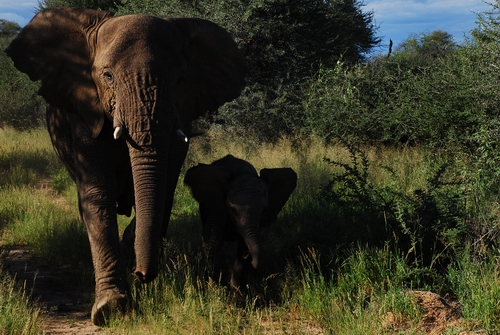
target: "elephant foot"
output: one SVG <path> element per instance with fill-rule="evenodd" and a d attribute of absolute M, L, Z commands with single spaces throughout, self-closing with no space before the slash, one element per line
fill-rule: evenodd
<path fill-rule="evenodd" d="M 117 291 L 112 291 L 96 300 L 93 306 L 91 314 L 91 320 L 95 325 L 99 326 L 103 326 L 107 324 L 111 315 L 121 314 L 121 315 L 125 314 L 127 308 L 128 300 L 127 294 Z"/>

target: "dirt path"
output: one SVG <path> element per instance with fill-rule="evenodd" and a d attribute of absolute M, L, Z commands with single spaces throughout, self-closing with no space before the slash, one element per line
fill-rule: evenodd
<path fill-rule="evenodd" d="M 25 291 L 40 302 L 47 312 L 41 329 L 47 334 L 105 334 L 106 330 L 95 326 L 90 322 L 90 315 L 91 303 L 87 301 L 82 301 L 82 297 L 89 296 L 88 288 L 83 288 L 75 282 L 74 276 L 70 275 L 65 267 L 54 268 L 46 266 L 42 261 L 30 256 L 28 248 L 20 248 L 9 251 L 7 262 L 7 268 L 15 277 L 20 286 L 24 287 Z M 84 290 L 88 292 L 81 292 Z"/>

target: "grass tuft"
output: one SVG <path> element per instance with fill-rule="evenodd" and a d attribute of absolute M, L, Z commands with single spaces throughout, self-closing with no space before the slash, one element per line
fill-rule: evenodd
<path fill-rule="evenodd" d="M 15 281 L 7 275 L 3 273 L 3 269 L 0 265 L 0 334 L 8 335 L 13 334 L 29 335 L 32 334 L 40 334 L 40 330 L 39 326 L 43 318 L 42 310 L 37 305 L 32 303 L 29 297 L 29 292 L 23 292 L 20 288 L 16 287 Z"/>

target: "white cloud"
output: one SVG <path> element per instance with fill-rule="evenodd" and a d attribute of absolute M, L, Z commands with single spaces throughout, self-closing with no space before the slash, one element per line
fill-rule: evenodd
<path fill-rule="evenodd" d="M 17 22 L 20 26 L 22 26 L 28 23 L 25 18 L 20 15 L 6 12 L 7 13 L 1 13 L 0 11 L 0 19 L 4 19 L 4 20 Z"/>
<path fill-rule="evenodd" d="M 0 0 L 0 11 L 4 11 L 5 9 L 14 10 L 12 9 L 19 10 L 31 10 L 37 7 L 38 7 L 38 1 L 36 0 L 35 1 L 31 0 Z"/>
<path fill-rule="evenodd" d="M 0 18 L 3 19 L 16 22 L 20 25 L 23 26 L 27 24 L 35 14 L 34 15 L 35 11 L 38 7 L 38 0 L 0 0 Z"/>
<path fill-rule="evenodd" d="M 0 12 L 0 19 L 8 20 L 9 21 L 13 21 L 17 23 L 22 27 L 28 23 L 30 21 L 31 17 L 27 18 L 29 17 L 22 16 L 18 14 L 7 12 Z"/>

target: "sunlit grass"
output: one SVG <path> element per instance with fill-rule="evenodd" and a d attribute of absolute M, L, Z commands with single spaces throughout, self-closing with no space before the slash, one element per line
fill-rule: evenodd
<path fill-rule="evenodd" d="M 456 265 L 451 268 L 448 274 L 452 287 L 463 307 L 463 313 L 465 321 L 470 329 L 482 327 L 492 334 L 497 334 L 500 330 L 500 253 L 498 249 L 494 253 L 487 256 L 483 259 L 475 259 L 470 253 L 466 252 L 461 256 Z"/>
<path fill-rule="evenodd" d="M 0 129 L 0 187 L 7 185 L 33 185 L 50 177 L 51 172 L 62 167 L 52 148 L 49 137 L 46 130 L 41 128 L 27 132 L 18 132 L 12 129 Z"/>
<path fill-rule="evenodd" d="M 42 310 L 28 298 L 30 292 L 23 292 L 10 277 L 4 274 L 0 263 L 0 333 L 5 335 L 16 334 L 28 335 L 33 334 L 40 334 L 40 323 L 43 318 Z"/>
<path fill-rule="evenodd" d="M 345 259 L 338 270 L 325 275 L 317 270 L 321 267 L 319 257 L 313 250 L 303 254 L 300 278 L 287 283 L 293 292 L 285 302 L 288 312 L 301 315 L 302 323 L 309 319 L 309 326 L 324 333 L 341 334 L 380 334 L 388 332 L 390 325 L 385 322 L 389 313 L 395 313 L 406 320 L 408 328 L 419 319 L 419 313 L 408 295 L 401 288 L 401 281 L 396 280 L 387 283 L 388 276 L 393 276 L 400 272 L 404 271 L 404 262 L 390 253 L 387 249 L 378 251 L 362 250 L 364 249 L 352 250 L 352 255 Z"/>

